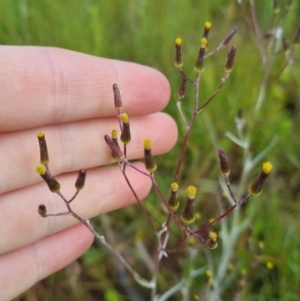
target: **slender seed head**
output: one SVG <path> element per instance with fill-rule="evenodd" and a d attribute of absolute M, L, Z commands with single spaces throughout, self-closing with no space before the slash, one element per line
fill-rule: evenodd
<path fill-rule="evenodd" d="M 217 248 L 218 244 L 217 239 L 218 237 L 216 232 L 210 232 L 208 236 L 209 237 L 206 242 L 206 246 L 210 249 L 212 250 L 213 249 Z"/>
<path fill-rule="evenodd" d="M 111 135 L 112 141 L 116 144 L 117 148 L 119 148 L 118 137 L 117 139 L 118 133 L 118 131 L 114 129 L 113 131 L 112 129 Z M 115 158 L 117 158 L 114 153 L 113 150 L 111 153 L 113 158 L 117 159 Z"/>
<path fill-rule="evenodd" d="M 204 56 L 207 45 L 207 40 L 206 38 L 202 38 L 200 41 L 200 47 L 196 63 L 195 64 L 194 69 L 195 73 L 199 74 L 200 73 L 204 71 Z"/>
<path fill-rule="evenodd" d="M 118 87 L 117 84 L 113 84 L 114 100 L 114 105 L 117 112 L 121 112 L 122 110 L 122 104 L 121 95 Z"/>
<path fill-rule="evenodd" d="M 130 129 L 129 118 L 127 114 L 126 113 L 122 113 L 120 116 L 123 123 L 123 127 L 122 132 L 120 137 L 121 141 L 125 144 L 128 144 L 131 140 L 131 134 Z"/>
<path fill-rule="evenodd" d="M 221 48 L 222 47 L 228 46 L 227 45 L 231 40 L 235 34 L 237 30 L 237 27 L 236 27 L 231 30 L 231 31 L 225 38 L 222 42 L 221 44 Z"/>
<path fill-rule="evenodd" d="M 181 38 L 176 38 L 175 43 L 175 53 L 174 64 L 177 69 L 181 69 L 183 65 L 183 63 L 181 51 L 181 46 L 182 42 Z"/>
<path fill-rule="evenodd" d="M 177 183 L 175 182 L 171 184 L 171 194 L 169 199 L 168 202 L 169 205 L 172 210 L 175 211 L 178 209 L 180 204 L 178 200 L 178 189 L 179 187 Z"/>
<path fill-rule="evenodd" d="M 192 186 L 189 186 L 186 191 L 187 191 L 187 200 L 185 206 L 185 207 L 182 212 L 180 217 L 182 221 L 186 224 L 189 224 L 195 221 L 196 217 L 195 216 L 195 210 L 194 201 L 197 190 L 196 187 Z"/>
<path fill-rule="evenodd" d="M 185 78 L 183 78 L 178 94 L 178 100 L 179 100 L 183 99 L 185 95 L 186 87 L 187 79 Z"/>
<path fill-rule="evenodd" d="M 40 163 L 45 165 L 49 164 L 49 157 L 47 147 L 45 136 L 43 132 L 41 132 L 37 134 L 38 142 L 39 142 L 40 156 Z"/>
<path fill-rule="evenodd" d="M 228 176 L 230 173 L 230 171 L 227 158 L 225 151 L 221 149 L 219 149 L 218 152 L 219 157 L 220 169 L 222 173 L 224 176 Z"/>
<path fill-rule="evenodd" d="M 83 169 L 81 169 L 78 174 L 77 180 L 76 181 L 75 186 L 77 190 L 81 190 L 84 187 L 85 183 L 86 175 L 86 171 Z"/>
<path fill-rule="evenodd" d="M 38 212 L 41 217 L 46 218 L 47 216 L 47 210 L 45 205 L 42 204 L 38 206 Z"/>
<path fill-rule="evenodd" d="M 253 184 L 251 185 L 249 189 L 249 193 L 253 196 L 257 196 L 261 194 L 262 188 L 264 184 L 264 183 L 272 169 L 272 164 L 269 162 L 265 162 L 264 164 L 263 162 L 262 170 L 260 174 Z"/>
<path fill-rule="evenodd" d="M 230 51 L 229 52 L 227 56 L 227 61 L 225 67 L 225 71 L 226 73 L 230 73 L 232 70 L 233 66 L 236 53 L 236 46 L 232 46 Z"/>
<path fill-rule="evenodd" d="M 109 135 L 105 135 L 104 138 L 107 144 L 111 150 L 115 158 L 119 158 L 117 159 L 122 160 L 124 159 L 124 154 L 120 148 L 113 140 Z"/>
<path fill-rule="evenodd" d="M 144 142 L 144 153 L 145 165 L 146 169 L 150 172 L 154 172 L 157 168 L 157 166 L 155 163 L 154 157 L 153 157 L 151 148 L 152 144 L 152 141 L 149 139 L 145 139 Z"/>
<path fill-rule="evenodd" d="M 58 181 L 54 178 L 46 168 L 44 165 L 40 164 L 39 164 L 36 169 L 36 170 L 41 176 L 47 184 L 51 192 L 56 193 L 58 193 L 60 190 L 60 185 Z"/>
<path fill-rule="evenodd" d="M 195 220 L 195 213 L 194 200 L 192 200 L 188 199 L 186 202 L 185 207 L 182 212 L 180 216 L 181 220 L 186 224 L 189 224 L 194 222 Z"/>

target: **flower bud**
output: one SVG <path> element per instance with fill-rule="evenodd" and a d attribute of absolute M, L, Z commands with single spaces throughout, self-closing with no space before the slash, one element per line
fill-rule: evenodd
<path fill-rule="evenodd" d="M 144 139 L 144 153 L 145 165 L 146 169 L 150 172 L 154 172 L 156 170 L 157 166 L 155 163 L 154 158 L 152 154 L 151 148 L 152 144 L 152 142 L 150 139 L 146 139 L 145 141 Z"/>
<path fill-rule="evenodd" d="M 178 100 L 182 100 L 180 99 L 184 98 L 185 94 L 187 79 L 185 78 L 183 78 L 182 83 L 179 90 L 178 95 Z"/>
<path fill-rule="evenodd" d="M 37 134 L 39 144 L 40 154 L 40 163 L 44 165 L 50 164 L 49 163 L 49 159 L 47 147 L 45 136 L 43 132 L 41 132 Z"/>
<path fill-rule="evenodd" d="M 121 95 L 118 87 L 117 84 L 113 84 L 114 100 L 114 105 L 117 112 L 121 112 L 122 110 L 122 106 Z"/>
<path fill-rule="evenodd" d="M 210 232 L 208 236 L 209 236 L 209 237 L 206 242 L 206 246 L 210 249 L 212 250 L 213 249 L 217 248 L 218 245 L 217 238 L 218 237 L 216 232 Z"/>
<path fill-rule="evenodd" d="M 180 217 L 182 221 L 186 224 L 189 224 L 195 221 L 195 210 L 194 203 L 195 195 L 197 191 L 196 187 L 192 186 L 189 186 L 187 189 L 187 200 L 185 206 L 185 207 L 182 212 Z"/>
<path fill-rule="evenodd" d="M 84 186 L 86 177 L 86 171 L 83 169 L 81 169 L 78 174 L 77 180 L 76 181 L 75 186 L 77 190 L 81 190 Z"/>
<path fill-rule="evenodd" d="M 41 217 L 46 218 L 47 216 L 47 210 L 45 205 L 42 204 L 38 206 L 38 212 Z"/>
<path fill-rule="evenodd" d="M 120 116 L 123 123 L 123 125 L 122 132 L 120 137 L 121 141 L 125 144 L 128 144 L 130 142 L 131 138 L 130 127 L 129 122 L 129 118 L 127 114 L 126 113 L 122 113 Z"/>
<path fill-rule="evenodd" d="M 60 190 L 60 185 L 58 181 L 54 178 L 46 168 L 44 165 L 41 164 L 37 166 L 36 170 L 44 180 L 47 184 L 51 192 L 56 193 L 58 193 Z"/>
<path fill-rule="evenodd" d="M 264 162 L 263 165 L 262 170 L 260 174 L 254 183 L 250 186 L 249 191 L 249 192 L 252 196 L 256 196 L 260 195 L 261 191 L 262 191 L 262 187 L 272 168 L 272 164 L 269 162 Z"/>
<path fill-rule="evenodd" d="M 175 41 L 175 56 L 174 63 L 175 67 L 179 69 L 182 68 L 183 64 L 181 52 L 181 46 L 182 42 L 181 38 L 177 38 Z"/>
<path fill-rule="evenodd" d="M 194 67 L 194 71 L 198 74 L 204 71 L 204 56 L 207 45 L 207 40 L 206 38 L 202 38 L 200 41 L 200 46 L 197 60 Z"/>
<path fill-rule="evenodd" d="M 114 157 L 120 159 L 118 160 L 123 160 L 124 158 L 124 154 L 120 148 L 113 140 L 109 135 L 105 135 L 104 138 L 107 144 L 111 150 L 113 154 Z"/>
<path fill-rule="evenodd" d="M 232 70 L 233 66 L 236 53 L 236 46 L 232 46 L 230 51 L 229 52 L 227 56 L 227 61 L 225 67 L 225 71 L 226 73 L 230 73 Z"/>
<path fill-rule="evenodd" d="M 227 45 L 231 40 L 235 34 L 237 30 L 237 27 L 236 27 L 231 30 L 231 31 L 225 38 L 222 42 L 221 44 L 221 48 L 222 47 L 228 46 Z"/>
<path fill-rule="evenodd" d="M 205 22 L 204 30 L 203 34 L 203 38 L 207 39 L 208 37 L 209 32 L 212 25 L 210 22 Z"/>
<path fill-rule="evenodd" d="M 168 202 L 169 205 L 172 210 L 175 211 L 179 208 L 178 194 L 178 189 L 179 187 L 177 183 L 175 182 L 171 184 L 171 194 L 169 199 Z"/>
<path fill-rule="evenodd" d="M 118 139 L 117 136 L 118 135 L 118 131 L 114 129 L 113 131 L 112 129 L 111 136 L 112 140 L 116 145 L 119 149 Z M 113 157 L 116 158 L 117 158 L 114 154 L 113 150 L 112 153 L 111 151 Z"/>
<path fill-rule="evenodd" d="M 224 176 L 228 176 L 230 174 L 230 170 L 229 167 L 228 162 L 225 151 L 223 149 L 219 149 L 218 152 L 219 157 L 220 169 L 222 173 Z"/>

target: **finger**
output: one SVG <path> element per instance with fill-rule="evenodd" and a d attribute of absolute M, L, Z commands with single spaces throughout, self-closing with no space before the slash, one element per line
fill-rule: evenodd
<path fill-rule="evenodd" d="M 93 240 L 93 236 L 85 226 L 81 225 L 77 225 L 69 229 L 47 237 L 28 246 L 0 256 L 0 280 L 1 301 L 7 301 L 11 300 L 32 286 L 38 281 L 59 270 L 71 263 L 89 248 Z"/>
<path fill-rule="evenodd" d="M 45 134 L 50 158 L 50 169 L 53 175 L 59 174 L 72 171 L 77 171 L 83 168 L 87 169 L 113 162 L 111 152 L 104 140 L 104 134 L 111 134 L 111 130 L 118 127 L 118 123 L 117 118 L 97 119 L 59 125 L 46 126 L 42 128 L 30 129 L 30 130 L 5 133 L 0 134 L 0 141 L 1 145 L 0 152 L 1 180 L 0 193 L 6 192 L 36 183 L 42 180 L 34 170 L 39 162 L 39 151 L 37 133 L 42 130 Z M 153 154 L 160 154 L 170 150 L 176 142 L 177 130 L 175 123 L 168 115 L 160 113 L 130 119 L 131 130 L 132 134 L 132 141 L 128 146 L 128 159 L 139 158 L 143 156 L 143 140 L 150 137 L 153 141 Z"/>
<path fill-rule="evenodd" d="M 42 218 L 37 212 L 39 204 L 44 204 L 47 208 L 47 213 L 53 213 L 66 212 L 67 209 L 62 199 L 56 194 L 50 192 L 45 182 L 34 185 L 8 193 L 0 196 L 0 210 L 1 214 L 0 225 L 0 254 L 22 247 L 39 240 L 44 237 L 74 225 L 79 222 L 71 216 L 63 216 Z M 86 185 L 71 204 L 72 209 L 78 214 L 90 218 L 105 212 L 115 210 L 136 202 L 132 192 L 125 181 L 123 176 L 118 167 L 103 167 L 87 171 Z M 141 174 L 127 166 L 126 172 L 137 195 L 142 199 L 147 195 L 151 187 L 151 182 L 149 178 Z M 77 177 L 77 173 L 70 173 L 56 177 L 61 185 L 61 192 L 67 199 L 71 199 L 76 190 L 74 186 Z M 142 169 L 143 165 L 140 162 L 137 166 Z"/>
<path fill-rule="evenodd" d="M 166 105 L 169 99 L 170 93 L 169 85 L 165 77 L 157 71 L 151 68 L 131 63 L 100 58 L 62 49 L 38 47 L 22 47 L 0 46 L 0 92 L 0 131 L 9 131 L 40 126 L 55 123 L 61 123 L 114 115 L 113 95 L 112 84 L 117 83 L 121 92 L 124 110 L 131 115 L 143 115 L 162 110 Z"/>

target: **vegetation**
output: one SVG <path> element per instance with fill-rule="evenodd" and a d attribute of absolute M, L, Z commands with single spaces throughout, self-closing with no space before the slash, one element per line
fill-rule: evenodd
<path fill-rule="evenodd" d="M 194 77 L 193 69 L 205 21 L 211 22 L 208 52 L 216 48 L 222 40 L 235 26 L 239 28 L 231 43 L 237 46 L 234 69 L 217 97 L 203 112 L 196 121 L 187 146 L 188 159 L 184 162 L 180 186 L 187 187 L 193 182 L 198 186 L 200 194 L 196 208 L 201 214 L 203 224 L 220 214 L 216 195 L 220 193 L 217 147 L 226 150 L 231 170 L 230 178 L 233 188 L 240 187 L 242 197 L 260 169 L 262 160 L 257 163 L 241 186 L 240 181 L 249 154 L 254 158 L 266 150 L 268 160 L 273 163 L 273 170 L 260 196 L 247 202 L 239 211 L 239 220 L 245 220 L 251 216 L 251 221 L 233 246 L 232 257 L 226 271 L 227 282 L 222 293 L 223 300 L 298 300 L 300 293 L 300 230 L 300 204 L 299 189 L 300 175 L 299 140 L 296 133 L 299 126 L 299 83 L 300 75 L 299 62 L 290 65 L 280 72 L 285 59 L 284 52 L 273 60 L 267 83 L 263 85 L 267 67 L 262 62 L 260 45 L 267 45 L 272 38 L 268 37 L 271 26 L 282 18 L 279 13 L 273 21 L 273 6 L 277 1 L 209 1 L 160 1 L 156 0 L 122 1 L 69 0 L 59 1 L 18 0 L 1 2 L 0 38 L 1 44 L 20 45 L 55 46 L 99 56 L 131 61 L 151 66 L 163 72 L 170 81 L 173 93 L 170 103 L 166 111 L 177 119 L 181 140 L 185 130 L 176 107 L 177 95 L 182 79 L 174 66 L 174 41 L 178 36 L 183 39 L 184 70 L 189 77 Z M 149 292 L 135 283 L 116 259 L 95 240 L 94 246 L 72 265 L 39 283 L 16 300 L 149 300 Z M 214 277 L 222 252 L 222 239 L 217 250 L 208 251 L 203 243 L 191 241 L 184 248 L 163 260 L 158 279 L 158 292 L 162 294 L 185 279 L 190 300 L 206 300 L 216 283 Z M 145 247 L 151 255 L 155 250 L 154 237 L 149 237 L 147 220 L 142 215 L 137 205 L 93 219 L 99 233 L 105 233 L 123 255 L 129 259 L 133 267 L 142 272 L 146 256 L 143 252 Z M 201 99 L 208 99 L 219 84 L 224 74 L 224 66 L 229 48 L 220 51 L 207 61 L 201 81 Z M 155 159 L 158 167 L 156 179 L 164 193 L 168 194 L 179 152 L 176 148 L 166 155 Z M 292 1 L 291 11 L 282 19 L 283 36 L 289 44 L 299 32 L 300 3 Z M 251 147 L 247 152 L 232 141 L 230 133 L 237 135 L 236 116 L 242 116 Z M 258 22 L 264 40 L 261 44 L 250 29 L 245 17 L 250 11 L 249 2 L 255 2 Z M 166 220 L 166 213 L 157 204 L 157 194 L 151 194 L 144 202 L 147 209 L 159 224 Z M 188 89 L 181 107 L 185 115 L 192 111 L 193 101 L 193 91 Z M 178 228 L 172 226 L 170 243 L 175 245 L 180 239 Z M 255 110 L 262 86 L 265 90 L 265 96 L 259 110 Z M 168 300 L 183 300 L 184 291 L 179 289 Z M 278 1 L 282 10 L 291 1 Z M 295 48 L 293 57 L 300 59 L 299 49 Z M 189 277 L 191 269 L 197 271 L 197 277 Z M 244 13 L 238 2 L 244 2 Z M 221 224 L 213 229 L 220 232 Z"/>

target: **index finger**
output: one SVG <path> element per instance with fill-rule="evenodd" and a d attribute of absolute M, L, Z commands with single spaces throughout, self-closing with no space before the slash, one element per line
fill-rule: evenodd
<path fill-rule="evenodd" d="M 170 94 L 169 84 L 165 77 L 159 72 L 151 68 L 132 63 L 100 58 L 63 49 L 42 47 L 24 47 L 0 46 L 0 91 L 0 131 L 9 131 L 35 127 L 56 123 L 60 123 L 115 115 L 113 100 L 112 84 L 117 83 L 122 95 L 124 111 L 131 115 L 143 115 L 162 110 L 167 104 Z"/>

